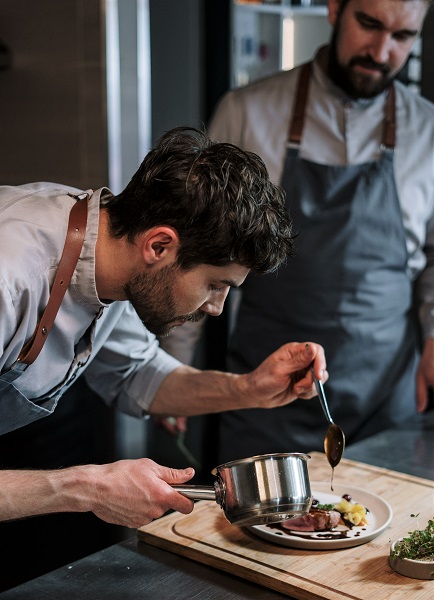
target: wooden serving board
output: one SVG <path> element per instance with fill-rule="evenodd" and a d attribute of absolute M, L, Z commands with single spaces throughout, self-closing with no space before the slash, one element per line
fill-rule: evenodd
<path fill-rule="evenodd" d="M 229 523 L 219 505 L 212 501 L 199 501 L 190 515 L 173 513 L 138 529 L 139 540 L 220 569 L 300 600 L 434 600 L 434 581 L 413 580 L 396 574 L 388 564 L 390 542 L 406 534 L 417 527 L 416 520 L 409 515 L 419 512 L 418 525 L 424 528 L 429 518 L 434 518 L 434 481 L 428 480 L 349 460 L 344 458 L 335 470 L 334 483 L 362 488 L 379 495 L 390 504 L 393 510 L 393 517 L 389 528 L 370 542 L 352 548 L 328 550 L 301 550 L 278 545 L 258 537 L 249 531 Z M 310 482 L 330 481 L 331 471 L 324 454 L 313 452 L 309 464 Z"/>

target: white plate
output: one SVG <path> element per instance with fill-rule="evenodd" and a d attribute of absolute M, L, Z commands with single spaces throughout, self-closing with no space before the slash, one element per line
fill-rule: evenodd
<path fill-rule="evenodd" d="M 362 527 L 354 527 L 346 532 L 346 537 L 337 537 L 333 539 L 326 539 L 328 532 L 291 532 L 287 530 L 272 528 L 272 526 L 262 525 L 252 526 L 248 528 L 254 534 L 276 544 L 303 549 L 326 550 L 347 548 L 364 544 L 381 534 L 388 526 L 391 521 L 393 514 L 391 506 L 378 495 L 357 487 L 334 484 L 334 492 L 330 488 L 330 482 L 317 482 L 311 484 L 313 498 L 317 500 L 322 504 L 338 503 L 344 494 L 351 494 L 352 501 L 364 505 L 369 511 L 367 515 L 368 524 Z"/>

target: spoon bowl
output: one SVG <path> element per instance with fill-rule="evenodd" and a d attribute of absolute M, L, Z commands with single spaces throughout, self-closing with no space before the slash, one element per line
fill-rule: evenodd
<path fill-rule="evenodd" d="M 337 425 L 333 423 L 328 428 L 324 441 L 324 448 L 328 461 L 332 468 L 336 467 L 339 463 L 343 454 L 345 446 L 345 438 L 343 430 Z"/>
<path fill-rule="evenodd" d="M 325 453 L 329 463 L 333 469 L 339 464 L 343 454 L 345 446 L 345 436 L 343 430 L 338 425 L 334 423 L 329 410 L 322 382 L 315 377 L 313 370 L 311 367 L 311 371 L 315 386 L 322 408 L 329 423 L 329 427 L 326 433 L 324 444 Z"/>

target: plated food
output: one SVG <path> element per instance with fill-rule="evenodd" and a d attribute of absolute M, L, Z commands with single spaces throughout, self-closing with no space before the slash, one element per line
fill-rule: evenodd
<path fill-rule="evenodd" d="M 311 508 L 308 514 L 294 519 L 289 519 L 276 524 L 276 529 L 281 528 L 286 531 L 315 533 L 320 532 L 331 532 L 337 537 L 346 536 L 348 531 L 356 526 L 363 527 L 368 525 L 368 518 L 367 514 L 369 510 L 361 504 L 353 501 L 350 494 L 344 494 L 338 502 L 334 502 L 323 504 L 314 497 Z M 303 537 L 311 537 L 307 535 Z"/>
<path fill-rule="evenodd" d="M 312 497 L 317 501 L 308 515 L 274 524 L 256 526 L 249 528 L 252 533 L 277 544 L 298 548 L 325 550 L 351 547 L 365 543 L 379 535 L 388 527 L 393 515 L 390 505 L 378 495 L 353 486 L 335 485 L 334 492 L 330 493 L 330 484 L 326 482 L 312 483 Z"/>

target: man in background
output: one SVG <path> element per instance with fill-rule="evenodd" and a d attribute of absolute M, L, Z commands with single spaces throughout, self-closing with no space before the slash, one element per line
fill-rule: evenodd
<path fill-rule="evenodd" d="M 227 369 L 241 373 L 249 371 L 286 339 L 312 339 L 325 347 L 330 378 L 326 392 L 333 418 L 344 430 L 349 444 L 403 421 L 426 408 L 434 378 L 434 107 L 394 79 L 403 67 L 420 32 L 430 4 L 428 0 L 328 0 L 329 19 L 333 29 L 329 45 L 320 49 L 311 63 L 229 92 L 220 102 L 208 131 L 213 139 L 229 141 L 262 156 L 273 180 L 280 183 L 287 193 L 288 210 L 294 220 L 296 256 L 275 275 L 246 278 L 228 349 Z M 270 412 L 260 410 L 234 411 L 219 415 L 219 462 L 263 452 L 321 450 L 327 425 L 319 404 L 297 402 Z"/>

